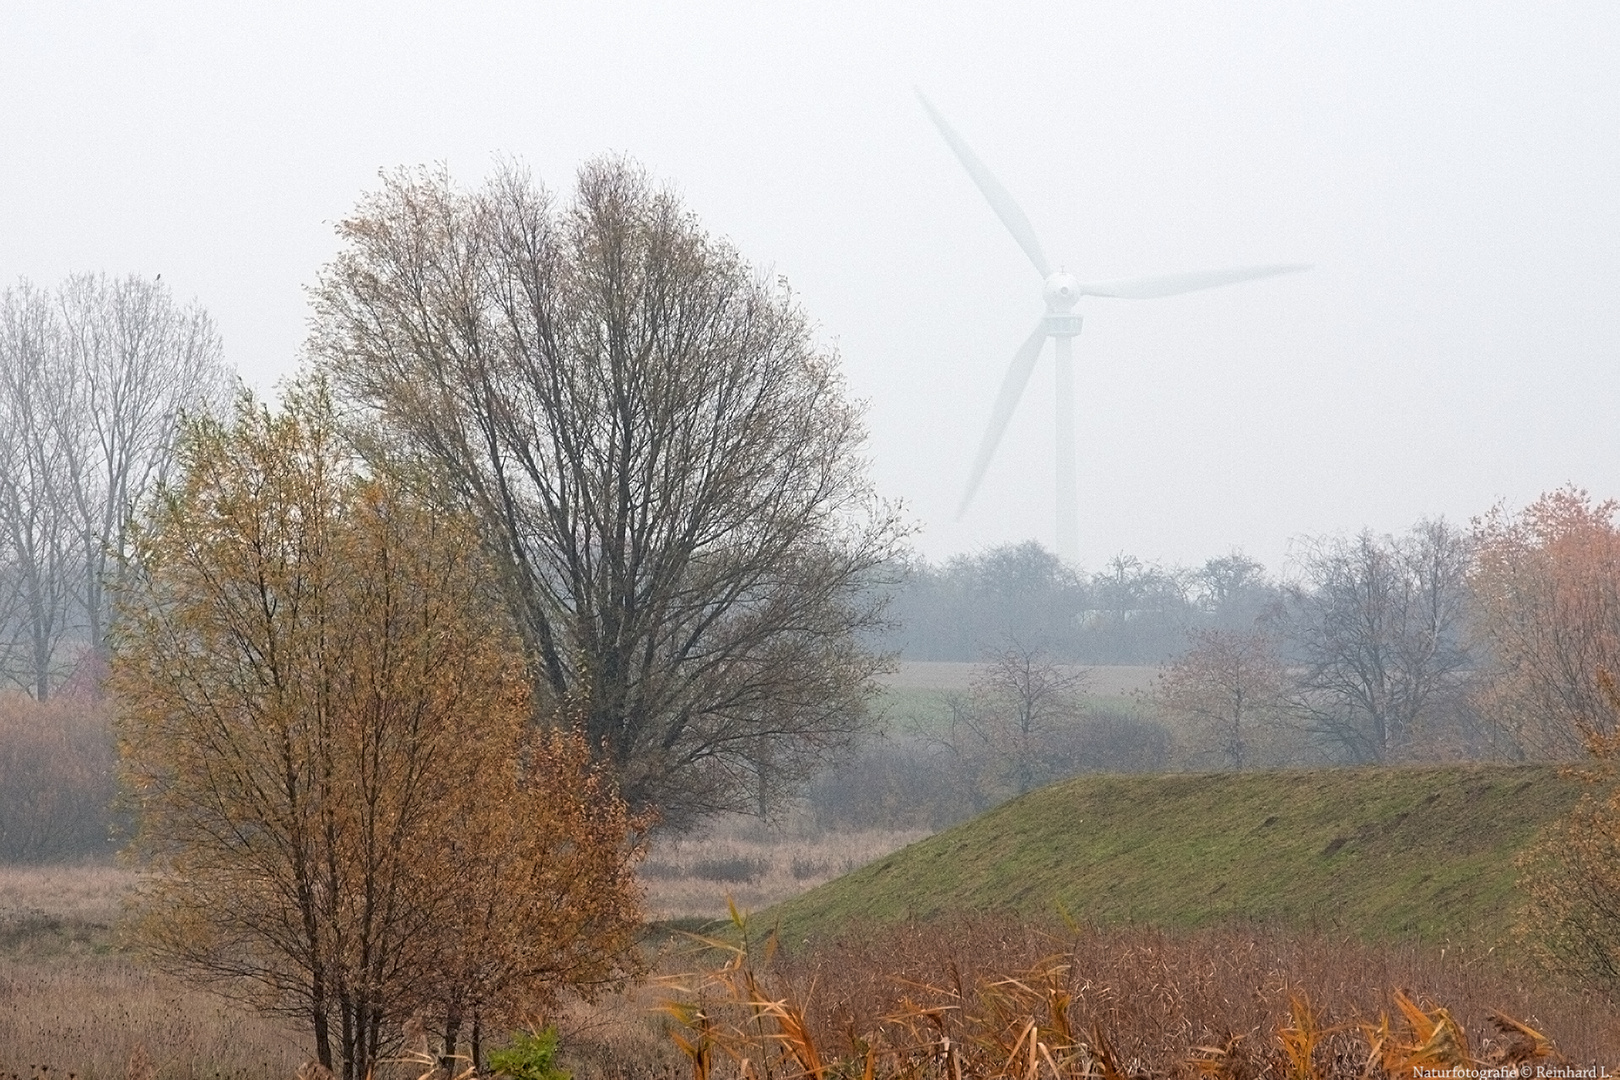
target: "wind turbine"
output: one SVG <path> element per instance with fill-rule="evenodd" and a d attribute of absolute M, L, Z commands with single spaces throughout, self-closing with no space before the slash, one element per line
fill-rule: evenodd
<path fill-rule="evenodd" d="M 1060 267 L 1055 272 L 1044 254 L 1027 217 L 1004 188 L 932 104 L 918 90 L 917 97 L 955 155 L 1042 278 L 1046 312 L 1015 355 L 1005 375 L 958 511 L 959 520 L 973 499 L 1048 338 L 1054 341 L 1056 360 L 1056 531 L 1058 554 L 1067 561 L 1077 561 L 1079 544 L 1072 341 L 1081 331 L 1082 317 L 1072 310 L 1082 295 L 1142 300 L 1163 297 L 1310 268 L 1300 264 L 1267 265 L 1135 279 L 1082 282 Z"/>

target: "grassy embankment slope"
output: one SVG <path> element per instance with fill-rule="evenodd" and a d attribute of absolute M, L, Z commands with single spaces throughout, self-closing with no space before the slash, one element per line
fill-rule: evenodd
<path fill-rule="evenodd" d="M 915 844 L 761 914 L 760 924 L 780 922 L 786 941 L 831 934 L 846 920 L 924 918 L 973 910 L 1049 918 L 1063 912 L 1080 921 L 1195 927 L 1234 918 L 1378 937 L 1397 936 L 1491 944 L 1504 938 L 1519 902 L 1514 857 L 1546 826 L 1570 810 L 1584 786 L 1548 766 L 1457 766 L 1148 776 L 1089 776 L 1054 784 Z"/>

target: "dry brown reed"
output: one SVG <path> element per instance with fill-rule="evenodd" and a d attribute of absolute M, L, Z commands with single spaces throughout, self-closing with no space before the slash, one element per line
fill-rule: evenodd
<path fill-rule="evenodd" d="M 760 951 L 721 945 L 724 964 L 668 980 L 673 1037 L 699 1080 L 725 1076 L 969 1080 L 982 1077 L 1064 1080 L 1081 1077 L 1357 1078 L 1412 1075 L 1411 1068 L 1563 1061 L 1612 1065 L 1620 1061 L 1620 1015 L 1604 1002 L 1525 983 L 1493 955 L 1360 942 L 1242 928 L 1176 934 L 1144 929 L 1068 929 L 1060 932 L 985 918 L 855 931 L 814 947 Z"/>

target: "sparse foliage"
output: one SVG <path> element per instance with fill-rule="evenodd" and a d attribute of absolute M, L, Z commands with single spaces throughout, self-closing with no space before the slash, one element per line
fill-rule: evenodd
<path fill-rule="evenodd" d="M 880 592 L 870 587 L 893 558 L 903 529 L 873 497 L 864 474 L 860 409 L 847 398 L 834 355 L 814 344 L 809 323 L 784 288 L 761 282 L 729 247 L 705 234 L 680 202 L 622 159 L 603 159 L 583 168 L 572 203 L 561 207 L 514 168 L 469 194 L 438 173 L 394 174 L 339 228 L 345 246 L 317 289 L 314 350 L 372 427 L 375 451 L 420 465 L 453 502 L 470 509 L 503 570 L 504 596 L 521 634 L 541 709 L 577 701 L 589 743 L 612 767 L 633 807 L 657 807 L 671 824 L 725 808 L 749 809 L 783 777 L 794 777 L 861 728 L 879 659 L 862 649 L 859 636 L 879 623 Z"/>
<path fill-rule="evenodd" d="M 1609 709 L 1599 682 L 1601 672 L 1620 672 L 1620 528 L 1615 523 L 1620 504 L 1594 501 L 1583 491 L 1567 487 L 1544 495 L 1515 515 L 1498 506 L 1475 524 L 1477 558 L 1472 580 L 1478 630 L 1494 661 L 1490 682 L 1481 697 L 1510 754 L 1524 758 L 1569 758 L 1580 754 L 1585 734 L 1611 732 L 1614 715 Z"/>
<path fill-rule="evenodd" d="M 490 1068 L 494 1075 L 519 1080 L 569 1080 L 569 1074 L 558 1067 L 556 1063 L 558 1036 L 555 1028 L 547 1028 L 539 1033 L 517 1033 L 506 1047 L 490 1055 Z"/>
<path fill-rule="evenodd" d="M 990 653 L 974 677 L 967 694 L 951 701 L 952 723 L 947 739 L 951 750 L 974 780 L 984 803 L 997 801 L 1008 794 L 1023 794 L 1066 771 L 1065 751 L 1072 747 L 1074 730 L 1085 711 L 1080 696 L 1088 680 L 1085 670 L 1055 665 L 1041 648 L 1011 642 Z"/>
<path fill-rule="evenodd" d="M 168 966 L 308 1023 L 319 1062 L 350 1080 L 367 1078 L 412 1009 L 435 1010 L 453 1037 L 457 1018 L 499 1017 L 562 986 L 601 981 L 621 970 L 636 907 L 625 809 L 584 764 L 588 753 L 575 737 L 534 731 L 520 652 L 487 584 L 488 571 L 472 528 L 363 470 L 341 441 L 323 385 L 292 389 L 278 414 L 242 398 L 233 423 L 193 420 L 181 448 L 182 476 L 157 501 L 150 524 L 136 533 L 134 574 L 125 585 L 113 672 L 127 777 L 142 814 L 138 850 L 157 872 L 143 899 L 142 938 Z"/>
<path fill-rule="evenodd" d="M 1441 519 L 1423 521 L 1402 537 L 1380 537 L 1365 531 L 1355 537 L 1322 539 L 1308 547 L 1302 560 L 1306 578 L 1291 600 L 1290 643 L 1298 668 L 1293 705 L 1318 734 L 1337 745 L 1350 761 L 1384 763 L 1410 752 L 1429 713 L 1463 692 L 1460 676 L 1472 662 L 1464 634 L 1470 549 L 1469 538 Z"/>
<path fill-rule="evenodd" d="M 1263 631 L 1210 630 L 1193 632 L 1193 647 L 1162 670 L 1150 699 L 1157 710 L 1176 723 L 1196 759 L 1235 769 L 1277 763 L 1275 752 L 1281 730 L 1287 690 L 1286 671 L 1273 638 Z"/>

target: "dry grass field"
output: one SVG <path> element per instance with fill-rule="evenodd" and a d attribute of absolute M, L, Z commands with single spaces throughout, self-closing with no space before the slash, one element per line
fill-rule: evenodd
<path fill-rule="evenodd" d="M 306 1054 L 292 1032 L 232 1002 L 174 981 L 139 964 L 120 948 L 116 930 L 123 894 L 136 879 L 129 870 L 103 865 L 0 868 L 0 1076 L 77 1078 L 85 1080 L 126 1077 L 131 1062 L 148 1058 L 162 1080 L 229 1080 L 236 1078 L 288 1080 Z"/>
<path fill-rule="evenodd" d="M 114 865 L 0 867 L 0 1077 L 121 1079 L 138 1053 L 149 1057 L 161 1080 L 290 1080 L 310 1051 L 300 1034 L 219 996 L 178 983 L 143 966 L 121 946 L 117 929 L 124 894 L 138 879 L 132 871 Z M 752 911 L 783 900 L 918 839 L 923 833 L 894 831 L 814 836 L 802 820 L 763 825 L 752 818 L 725 819 L 694 835 L 656 840 L 644 868 L 650 917 L 723 919 L 730 899 Z M 558 1020 L 572 1063 L 582 1076 L 653 1076 L 689 1072 L 653 1017 L 660 992 L 645 985 L 591 1005 L 576 1005 Z"/>
<path fill-rule="evenodd" d="M 924 830 L 874 830 L 818 834 L 803 817 L 791 816 L 770 825 L 748 817 L 726 817 L 692 834 L 656 837 L 641 870 L 649 918 L 666 920 L 687 917 L 722 919 L 727 916 L 729 900 L 745 911 L 758 911 L 840 876 L 927 836 Z"/>
<path fill-rule="evenodd" d="M 1333 1080 L 1396 1075 L 1368 1067 L 1370 1039 L 1383 1015 L 1410 1040 L 1395 992 L 1403 989 L 1431 1017 L 1444 1007 L 1472 1061 L 1501 1060 L 1519 1043 L 1491 1018 L 1495 1009 L 1545 1033 L 1573 1063 L 1620 1067 L 1620 1012 L 1600 997 L 1559 990 L 1491 954 L 1444 943 L 1388 942 L 1226 923 L 1193 929 L 1055 927 L 1030 916 L 1006 912 L 883 925 L 853 923 L 813 948 L 796 938 L 769 957 L 759 946 L 769 927 L 755 920 L 751 969 L 762 995 L 800 1011 L 798 1034 L 835 1076 L 864 1074 L 863 1053 L 889 1054 L 870 1078 L 907 1075 L 913 1080 L 1032 1080 L 1026 1060 L 1040 1038 L 1044 1053 L 1060 1043 L 1064 1024 L 1092 1053 L 1105 1044 L 1120 1077 Z M 121 947 L 116 930 L 122 895 L 137 879 L 124 868 L 88 866 L 0 869 L 0 1080 L 292 1080 L 309 1050 L 302 1036 L 231 1002 L 152 973 Z M 724 953 L 705 952 L 689 938 L 667 933 L 649 944 L 654 975 L 663 977 L 551 1017 L 562 1033 L 563 1063 L 578 1080 L 685 1080 L 695 1068 L 676 1045 L 659 1005 L 700 999 L 712 1028 L 709 1080 L 740 1076 L 736 1054 L 752 1055 L 748 1075 L 790 1080 L 804 1072 L 765 1012 L 725 988 Z M 816 833 L 807 817 L 789 816 L 768 825 L 748 818 L 725 819 L 696 834 L 656 837 L 643 868 L 650 916 L 663 919 L 720 919 L 730 901 L 758 911 L 924 838 L 921 831 Z M 1034 1070 L 1045 1080 L 1104 1075 L 1098 1059 L 1074 1051 Z M 1312 1044 L 1306 1069 L 1293 1068 L 1286 1054 L 1305 1030 L 1297 1002 L 1308 1002 Z M 399 1065 L 385 1080 L 408 1080 L 421 1070 Z"/>
<path fill-rule="evenodd" d="M 137 880 L 134 873 L 120 866 L 90 863 L 77 865 L 0 866 L 0 921 L 12 921 L 32 916 L 48 916 L 60 919 L 110 925 L 119 917 L 123 894 Z"/>
<path fill-rule="evenodd" d="M 132 1061 L 147 1055 L 163 1080 L 229 1080 L 235 1078 L 290 1080 L 308 1051 L 292 1032 L 222 998 L 175 983 L 120 955 L 59 955 L 47 958 L 8 958 L 0 961 L 0 1072 L 22 1076 L 79 1077 L 89 1080 L 126 1077 Z"/>

